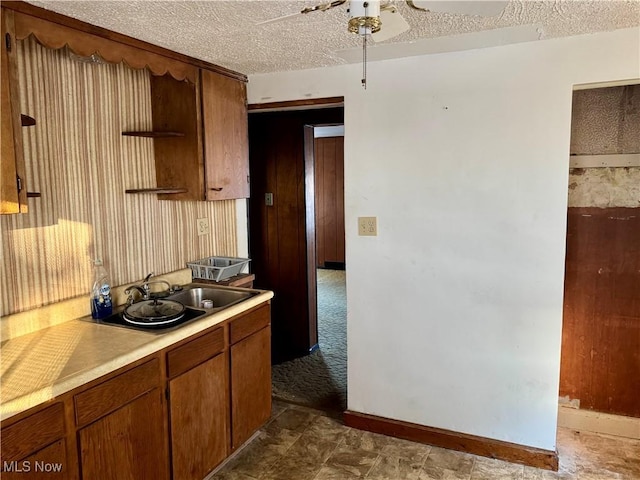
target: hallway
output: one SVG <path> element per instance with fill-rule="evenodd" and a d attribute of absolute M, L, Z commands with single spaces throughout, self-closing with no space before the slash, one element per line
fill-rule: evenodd
<path fill-rule="evenodd" d="M 273 366 L 272 375 L 273 397 L 279 399 L 331 412 L 343 412 L 346 408 L 346 365 L 347 361 L 346 342 L 346 302 L 345 271 L 337 270 L 317 269 L 318 314 L 318 326 L 319 348 L 309 355 Z"/>

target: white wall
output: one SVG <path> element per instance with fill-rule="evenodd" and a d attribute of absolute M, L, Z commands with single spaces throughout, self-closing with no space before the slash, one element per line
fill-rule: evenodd
<path fill-rule="evenodd" d="M 249 103 L 345 95 L 345 189 L 348 308 L 348 408 L 357 411 L 547 449 L 555 449 L 561 334 L 565 233 L 572 88 L 574 84 L 640 77 L 639 29 L 470 51 L 370 63 L 368 90 L 361 90 L 359 65 L 249 77 Z M 357 237 L 356 217 L 378 216 L 378 237 Z"/>

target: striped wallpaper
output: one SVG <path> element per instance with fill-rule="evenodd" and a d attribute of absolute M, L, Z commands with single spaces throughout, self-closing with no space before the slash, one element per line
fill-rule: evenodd
<path fill-rule="evenodd" d="M 102 258 L 111 275 L 113 286 L 137 281 L 150 272 L 163 273 L 186 267 L 184 262 L 214 255 L 237 256 L 236 201 L 204 202 L 159 201 L 155 195 L 124 193 L 127 188 L 155 187 L 155 170 L 152 139 L 121 136 L 122 131 L 151 129 L 150 72 L 119 65 L 89 63 L 75 56 L 66 49 L 52 50 L 41 47 L 32 37 L 17 43 L 22 112 L 36 118 L 37 126 L 24 128 L 24 140 L 27 190 L 41 193 L 41 198 L 29 198 L 29 214 L 2 216 L 1 315 L 19 312 L 90 292 L 92 280 L 92 258 Z M 212 234 L 197 236 L 195 220 L 208 217 Z"/>

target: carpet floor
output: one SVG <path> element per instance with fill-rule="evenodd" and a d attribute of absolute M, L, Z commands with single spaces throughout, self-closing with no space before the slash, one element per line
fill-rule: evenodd
<path fill-rule="evenodd" d="M 346 335 L 346 302 L 345 271 L 317 269 L 318 325 L 319 348 L 310 355 L 272 366 L 272 385 L 274 398 L 283 400 L 331 412 L 343 412 L 346 408 L 347 368 Z"/>

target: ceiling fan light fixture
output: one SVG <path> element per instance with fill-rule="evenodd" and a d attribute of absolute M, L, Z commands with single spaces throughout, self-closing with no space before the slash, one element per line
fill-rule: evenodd
<path fill-rule="evenodd" d="M 349 14 L 348 31 L 355 34 L 362 35 L 369 35 L 378 32 L 382 25 L 380 17 L 380 2 L 375 0 L 361 1 L 357 1 L 351 0 L 349 7 Z"/>
<path fill-rule="evenodd" d="M 372 34 L 380 31 L 382 24 L 380 17 L 381 4 L 379 0 L 352 0 L 349 4 L 349 14 L 348 31 L 360 35 L 363 41 L 363 74 L 361 82 L 364 89 L 366 89 L 367 83 L 366 73 L 367 59 L 367 40 Z"/>

